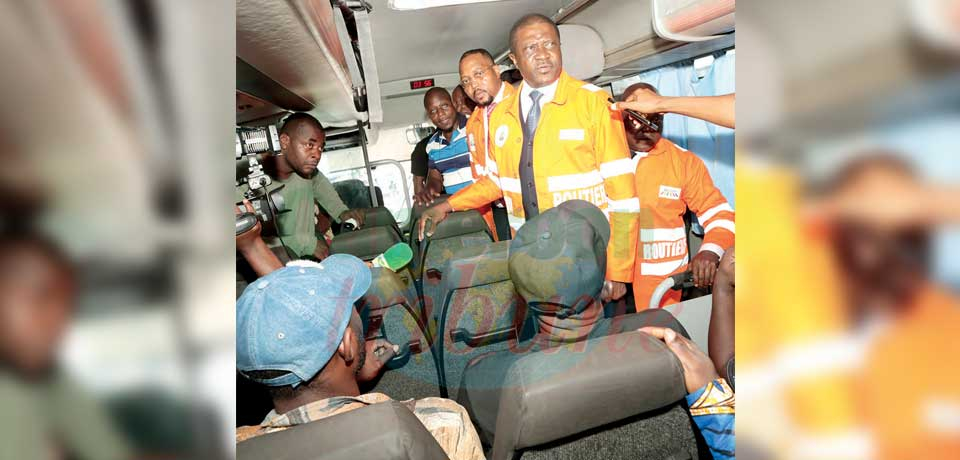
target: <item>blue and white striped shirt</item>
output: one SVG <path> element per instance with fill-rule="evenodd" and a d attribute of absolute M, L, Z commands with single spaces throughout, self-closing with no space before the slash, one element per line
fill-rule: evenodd
<path fill-rule="evenodd" d="M 473 183 L 473 177 L 471 169 L 471 157 L 467 142 L 465 126 L 466 119 L 459 115 L 454 131 L 449 142 L 445 139 L 440 131 L 436 132 L 427 143 L 428 169 L 436 169 L 441 173 L 446 193 L 452 194 Z"/>

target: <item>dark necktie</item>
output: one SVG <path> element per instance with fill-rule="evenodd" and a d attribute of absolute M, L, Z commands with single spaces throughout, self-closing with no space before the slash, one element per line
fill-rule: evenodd
<path fill-rule="evenodd" d="M 532 100 L 532 104 L 523 124 L 523 144 L 521 152 L 519 168 L 519 176 L 521 184 L 522 200 L 526 220 L 531 219 L 539 214 L 536 187 L 532 162 L 534 137 L 539 121 L 541 111 L 539 100 L 544 95 L 535 89 L 529 95 Z"/>

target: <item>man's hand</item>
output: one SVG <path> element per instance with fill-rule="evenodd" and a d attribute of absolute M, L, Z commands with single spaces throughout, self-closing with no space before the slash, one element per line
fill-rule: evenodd
<path fill-rule="evenodd" d="M 701 288 L 705 288 L 713 285 L 714 279 L 719 261 L 719 256 L 714 252 L 707 250 L 702 250 L 693 259 L 691 263 L 691 271 L 693 275 L 693 281 L 695 286 Z"/>
<path fill-rule="evenodd" d="M 339 217 L 341 223 L 352 218 L 357 221 L 357 228 L 361 228 L 364 224 L 365 215 L 362 210 L 356 209 L 351 209 L 343 212 Z"/>
<path fill-rule="evenodd" d="M 367 382 L 373 380 L 379 375 L 385 364 L 399 352 L 399 346 L 395 345 L 384 339 L 378 339 L 365 341 L 365 350 L 366 356 L 362 367 L 358 370 L 357 379 L 362 382 Z"/>
<path fill-rule="evenodd" d="M 672 352 L 677 356 L 683 368 L 685 381 L 688 393 L 693 393 L 718 377 L 717 373 L 709 357 L 688 339 L 678 334 L 673 329 L 658 327 L 643 327 L 638 330 L 663 341 Z"/>
<path fill-rule="evenodd" d="M 433 203 L 434 199 L 440 195 L 440 193 L 429 186 L 424 186 L 420 192 L 414 195 L 413 199 L 415 205 L 420 206 L 427 206 Z"/>
<path fill-rule="evenodd" d="M 613 104 L 611 108 L 614 110 L 619 110 L 628 109 L 636 111 L 642 114 L 652 114 L 662 112 L 661 105 L 663 97 L 653 92 L 646 89 L 640 89 L 635 91 L 624 101 Z"/>
<path fill-rule="evenodd" d="M 724 253 L 724 257 L 721 258 L 717 275 L 716 280 L 718 283 L 722 280 L 731 287 L 735 287 L 735 247 L 731 247 Z"/>
<path fill-rule="evenodd" d="M 602 302 L 608 302 L 612 300 L 620 300 L 626 293 L 627 288 L 625 283 L 622 282 L 606 280 L 601 291 L 600 297 Z"/>
<path fill-rule="evenodd" d="M 443 190 L 443 178 L 437 169 L 431 169 L 425 179 L 423 187 L 419 193 L 415 194 L 414 201 L 416 205 L 425 206 L 433 204 L 435 198 L 441 195 Z"/>
<path fill-rule="evenodd" d="M 251 249 L 254 243 L 256 243 L 260 238 L 262 226 L 258 217 L 256 224 L 249 230 L 241 234 L 236 236 L 236 241 L 235 243 L 238 250 L 245 252 Z M 246 212 L 256 215 L 255 210 L 249 200 L 244 199 L 243 202 Z M 238 216 L 243 213 L 239 207 L 235 207 L 235 215 Z"/>
<path fill-rule="evenodd" d="M 420 242 L 424 239 L 424 235 L 431 236 L 435 231 L 439 223 L 446 218 L 447 214 L 453 211 L 452 207 L 446 200 L 425 210 L 420 218 L 418 234 Z"/>
<path fill-rule="evenodd" d="M 313 253 L 313 257 L 317 259 L 315 260 L 321 261 L 328 257 L 330 253 L 330 249 L 325 240 L 321 238 L 318 238 L 316 248 Z"/>

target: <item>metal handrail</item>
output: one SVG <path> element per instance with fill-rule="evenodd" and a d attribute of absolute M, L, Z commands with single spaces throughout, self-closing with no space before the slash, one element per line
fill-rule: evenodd
<path fill-rule="evenodd" d="M 412 209 L 412 205 L 410 201 L 410 195 L 405 172 L 403 166 L 400 162 L 395 160 L 386 159 L 384 160 L 379 160 L 369 163 L 371 174 L 374 167 L 384 165 L 392 165 L 397 167 L 401 174 L 401 184 L 403 188 L 405 209 Z M 367 166 L 357 166 L 359 167 L 348 168 L 331 171 L 324 174 L 331 175 L 343 172 L 358 170 L 365 170 Z M 398 222 L 398 225 L 402 226 L 403 222 Z M 411 214 L 408 218 L 412 217 L 412 211 Z"/>

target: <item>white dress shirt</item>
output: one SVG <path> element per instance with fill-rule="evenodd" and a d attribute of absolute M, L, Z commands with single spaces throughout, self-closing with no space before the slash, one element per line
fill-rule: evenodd
<path fill-rule="evenodd" d="M 542 95 L 538 102 L 542 113 L 543 106 L 547 103 L 553 100 L 558 85 L 559 79 L 550 84 L 540 88 L 532 88 L 524 81 L 521 86 L 520 97 L 521 110 L 525 120 L 529 113 L 532 105 L 532 100 L 530 97 L 530 93 L 535 90 L 539 91 Z"/>

